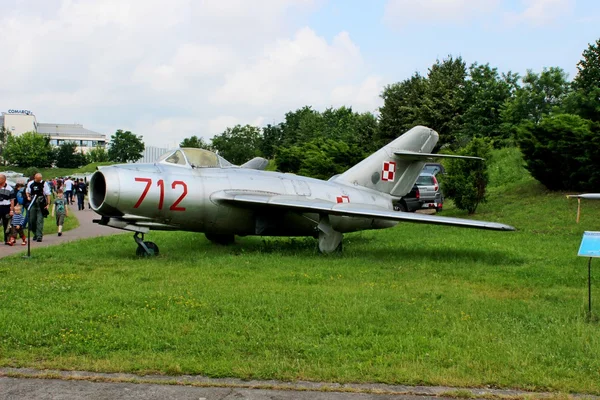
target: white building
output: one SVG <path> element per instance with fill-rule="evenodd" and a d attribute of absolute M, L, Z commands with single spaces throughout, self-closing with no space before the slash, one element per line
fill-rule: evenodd
<path fill-rule="evenodd" d="M 33 113 L 28 110 L 15 110 L 11 109 L 0 114 L 0 124 L 4 126 L 12 135 L 17 136 L 27 132 L 33 132 L 50 137 L 50 145 L 58 146 L 66 142 L 74 142 L 77 146 L 77 150 L 85 153 L 96 147 L 106 147 L 107 143 L 106 135 L 102 134 L 86 129 L 80 124 L 39 123 Z"/>
<path fill-rule="evenodd" d="M 37 121 L 35 116 L 30 110 L 17 110 L 9 109 L 7 113 L 3 112 L 0 117 L 0 121 L 6 130 L 10 132 L 13 135 L 17 136 L 30 131 L 37 132 Z"/>

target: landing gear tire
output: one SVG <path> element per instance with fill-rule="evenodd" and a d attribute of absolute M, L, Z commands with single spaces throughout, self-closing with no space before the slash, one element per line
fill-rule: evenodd
<path fill-rule="evenodd" d="M 227 246 L 225 245 L 230 245 L 234 243 L 235 241 L 235 237 L 234 235 L 222 234 L 215 234 L 205 233 L 206 238 L 210 241 L 217 244 Z"/>
<path fill-rule="evenodd" d="M 136 250 L 136 255 L 141 257 L 145 257 L 156 256 L 159 254 L 159 250 L 158 246 L 154 243 L 149 241 L 144 241 L 144 233 L 136 232 L 134 235 L 134 239 L 138 246 Z"/>
<path fill-rule="evenodd" d="M 143 242 L 147 249 L 147 252 L 140 244 L 136 250 L 136 255 L 140 257 L 145 257 L 158 256 L 159 254 L 159 249 L 157 245 L 153 242 L 145 241 L 147 242 Z"/>

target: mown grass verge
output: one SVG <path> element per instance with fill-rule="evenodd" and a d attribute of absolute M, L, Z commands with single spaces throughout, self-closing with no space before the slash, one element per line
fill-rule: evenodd
<path fill-rule="evenodd" d="M 201 374 L 214 377 L 467 386 L 492 386 L 600 394 L 600 325 L 587 320 L 587 261 L 575 257 L 583 231 L 598 229 L 600 202 L 586 202 L 580 225 L 575 224 L 576 203 L 560 193 L 549 193 L 533 181 L 524 178 L 491 189 L 490 201 L 481 206 L 476 217 L 516 225 L 518 232 L 503 233 L 424 225 L 404 224 L 389 230 L 346 235 L 344 254 L 329 256 L 317 254 L 314 240 L 242 238 L 232 247 L 215 246 L 196 233 L 153 233 L 148 237 L 160 246 L 161 255 L 153 259 L 139 259 L 134 256 L 135 245 L 129 235 L 98 238 L 37 251 L 36 260 L 6 259 L 0 261 L 0 366 L 175 374 Z M 451 207 L 446 215 L 465 216 Z"/>

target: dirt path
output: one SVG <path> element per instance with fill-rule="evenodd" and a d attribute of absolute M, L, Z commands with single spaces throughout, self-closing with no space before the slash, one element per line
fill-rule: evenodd
<path fill-rule="evenodd" d="M 42 243 L 34 242 L 31 243 L 31 252 L 34 253 L 37 248 L 50 246 L 64 243 L 85 238 L 95 237 L 123 233 L 124 231 L 92 223 L 92 220 L 101 217 L 91 210 L 87 209 L 80 211 L 76 210 L 71 206 L 70 212 L 74 212 L 79 222 L 79 227 L 66 232 L 60 237 L 55 233 L 50 235 L 44 235 Z M 28 246 L 22 246 L 20 238 L 14 246 L 0 245 L 0 258 L 19 253 L 26 253 Z M 54 224 L 54 218 L 48 217 L 44 223 Z"/>

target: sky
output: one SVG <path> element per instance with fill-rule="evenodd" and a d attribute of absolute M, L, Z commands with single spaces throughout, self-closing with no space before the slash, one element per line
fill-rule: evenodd
<path fill-rule="evenodd" d="M 267 125 L 284 121 L 285 113 L 309 105 L 318 110 L 346 105 L 359 112 L 376 112 L 382 104 L 380 96 L 384 86 L 407 79 L 416 72 L 426 75 L 429 67 L 438 59 L 461 56 L 466 63 L 490 64 L 501 72 L 539 72 L 545 67 L 561 67 L 573 78 L 583 50 L 600 38 L 600 0 L 155 0 L 0 0 L 0 111 L 11 109 L 30 109 L 41 123 L 77 123 L 109 137 L 118 129 L 129 130 L 142 137 L 147 146 L 176 147 L 182 139 L 195 135 L 208 139 L 237 124 Z"/>

